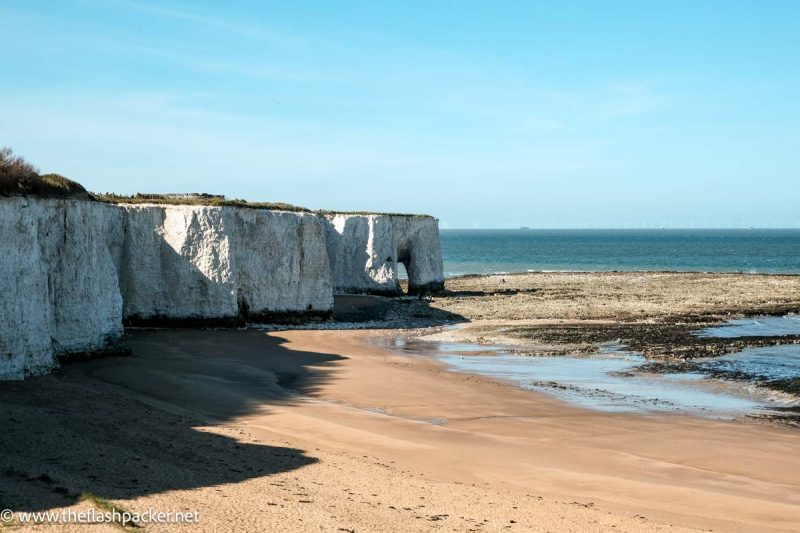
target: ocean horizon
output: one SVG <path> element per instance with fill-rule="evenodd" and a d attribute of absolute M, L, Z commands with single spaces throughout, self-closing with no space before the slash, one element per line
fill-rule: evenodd
<path fill-rule="evenodd" d="M 441 240 L 445 277 L 451 277 L 470 274 L 516 273 L 550 271 L 557 272 L 571 271 L 582 272 L 623 271 L 736 272 L 756 274 L 800 274 L 800 229 L 526 229 L 441 229 Z"/>

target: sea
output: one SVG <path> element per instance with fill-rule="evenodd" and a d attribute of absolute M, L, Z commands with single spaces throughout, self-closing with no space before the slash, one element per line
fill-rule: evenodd
<path fill-rule="evenodd" d="M 441 238 L 445 275 L 449 277 L 467 274 L 510 273 L 539 271 L 677 271 L 800 274 L 800 229 L 516 229 L 476 230 L 442 229 Z"/>

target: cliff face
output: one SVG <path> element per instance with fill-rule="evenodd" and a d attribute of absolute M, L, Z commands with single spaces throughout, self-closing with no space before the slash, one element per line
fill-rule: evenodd
<path fill-rule="evenodd" d="M 229 240 L 220 209 L 186 207 L 182 208 L 144 205 L 120 206 L 125 214 L 122 261 L 119 268 L 120 288 L 123 298 L 123 316 L 135 322 L 155 319 L 224 318 L 232 319 L 239 314 L 235 298 L 235 285 L 229 250 Z"/>
<path fill-rule="evenodd" d="M 124 317 L 131 323 L 156 321 L 221 322 L 279 314 L 323 314 L 330 311 L 333 305 L 330 273 L 324 246 L 322 225 L 312 214 L 223 207 L 144 205 L 122 205 L 125 214 L 125 233 L 120 275 L 120 283 L 124 304 Z"/>
<path fill-rule="evenodd" d="M 254 319 L 284 313 L 317 315 L 329 313 L 333 307 L 333 293 L 331 272 L 326 251 L 323 225 L 317 216 L 307 213 L 225 208 L 232 219 L 228 226 L 233 228 L 234 242 L 232 254 L 237 280 L 237 303 Z"/>
<path fill-rule="evenodd" d="M 397 264 L 406 265 L 412 294 L 443 286 L 442 263 L 436 219 L 428 217 L 374 215 L 325 215 L 223 206 L 131 204 L 113 205 L 81 199 L 7 198 L 0 198 L 0 379 L 17 379 L 51 370 L 61 357 L 109 351 L 118 348 L 125 323 L 229 324 L 299 315 L 327 316 L 333 309 L 333 292 L 399 293 Z"/>
<path fill-rule="evenodd" d="M 419 293 L 442 288 L 444 282 L 442 260 L 439 238 L 438 223 L 435 218 L 422 216 L 330 214 L 323 216 L 328 255 L 332 271 L 335 292 L 356 293 L 395 294 L 401 293 L 398 275 L 398 264 L 403 264 L 408 274 L 409 293 Z"/>
<path fill-rule="evenodd" d="M 78 353 L 102 351 L 112 348 L 122 335 L 122 302 L 118 288 L 116 269 L 109 244 L 120 227 L 121 214 L 111 206 L 96 205 L 80 200 L 56 200 L 11 198 L 0 201 L 0 343 L 0 378 L 20 379 L 26 375 L 45 372 L 57 365 L 56 358 Z"/>

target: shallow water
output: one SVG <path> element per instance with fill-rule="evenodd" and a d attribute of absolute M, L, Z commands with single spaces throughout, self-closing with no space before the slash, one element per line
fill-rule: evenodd
<path fill-rule="evenodd" d="M 775 380 L 800 379 L 800 344 L 785 344 L 782 345 L 747 348 L 737 353 L 714 358 L 701 359 L 693 362 L 696 371 L 704 375 L 731 375 L 742 381 L 762 382 Z M 731 338 L 744 337 L 800 335 L 800 316 L 794 315 L 784 316 L 763 316 L 732 320 L 721 326 L 698 331 L 696 335 L 706 337 Z"/>
<path fill-rule="evenodd" d="M 502 347 L 460 343 L 430 342 L 399 337 L 391 340 L 391 347 L 409 354 L 432 356 L 445 363 L 454 371 L 472 373 L 506 381 L 520 387 L 545 393 L 583 407 L 610 412 L 683 412 L 718 418 L 734 418 L 746 415 L 774 414 L 785 408 L 796 406 L 800 401 L 786 394 L 754 386 L 748 382 L 712 379 L 708 376 L 715 370 L 726 369 L 779 379 L 800 376 L 800 344 L 749 349 L 737 354 L 700 361 L 695 371 L 660 374 L 636 371 L 647 360 L 641 355 L 625 351 L 624 346 L 613 344 L 604 346 L 600 353 L 586 356 L 523 356 L 511 354 Z M 768 320 L 762 328 L 770 327 Z"/>
<path fill-rule="evenodd" d="M 743 373 L 759 379 L 774 380 L 800 378 L 800 345 L 781 345 L 767 347 L 749 348 L 737 353 L 702 362 L 710 369 L 721 369 Z"/>
<path fill-rule="evenodd" d="M 800 315 L 786 315 L 784 316 L 761 316 L 732 320 L 721 326 L 703 329 L 695 333 L 698 337 L 734 338 L 748 336 L 773 336 L 800 335 Z"/>
<path fill-rule="evenodd" d="M 622 360 L 600 360 L 596 358 L 524 357 L 509 355 L 500 355 L 492 357 L 481 357 L 455 360 L 452 356 L 441 358 L 458 371 L 478 373 L 490 377 L 504 379 L 524 388 L 546 392 L 586 407 L 607 411 L 701 411 L 713 416 L 725 417 L 757 410 L 761 407 L 758 401 L 729 394 L 709 392 L 695 386 L 688 380 L 684 383 L 677 380 L 658 377 L 620 377 L 616 372 L 631 369 L 635 364 Z"/>

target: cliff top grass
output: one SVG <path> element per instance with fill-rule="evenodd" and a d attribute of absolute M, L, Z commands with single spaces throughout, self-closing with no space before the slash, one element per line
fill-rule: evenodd
<path fill-rule="evenodd" d="M 384 216 L 408 217 L 419 218 L 435 218 L 431 215 L 423 214 L 411 214 L 407 213 L 385 212 L 361 211 L 344 211 L 326 210 L 316 210 L 315 213 L 319 215 L 326 216 L 344 215 L 367 216 L 373 215 Z"/>
<path fill-rule="evenodd" d="M 88 198 L 88 194 L 84 187 L 78 183 L 58 174 L 49 174 L 39 175 L 38 169 L 19 156 L 15 156 L 9 147 L 0 148 L 0 196 L 31 196 L 47 198 Z"/>
<path fill-rule="evenodd" d="M 193 193 L 181 195 L 150 194 L 138 193 L 134 195 L 119 195 L 112 193 L 91 193 L 91 197 L 98 201 L 116 204 L 148 204 L 171 205 L 222 206 L 245 208 L 275 210 L 297 212 L 306 212 L 324 216 L 342 215 L 361 215 L 366 216 L 370 215 L 433 218 L 429 215 L 387 212 L 353 211 L 311 210 L 307 208 L 279 202 L 253 202 L 242 199 L 227 199 L 223 196 L 204 193 Z"/>
<path fill-rule="evenodd" d="M 308 209 L 290 204 L 277 202 L 252 202 L 241 199 L 227 199 L 221 196 L 207 194 L 181 195 L 137 194 L 128 196 L 109 193 L 92 193 L 91 197 L 97 201 L 115 204 L 147 204 L 170 205 L 191 205 L 196 206 L 231 207 L 299 212 L 312 212 Z"/>

